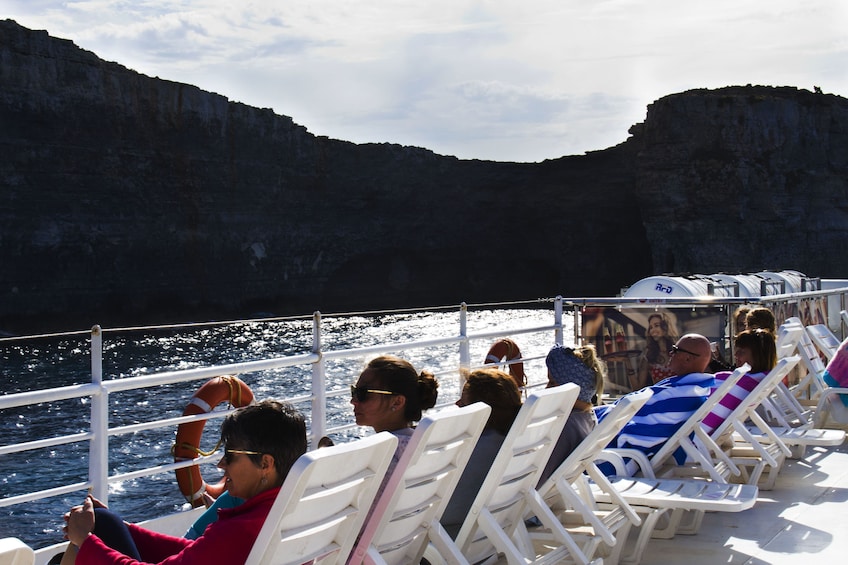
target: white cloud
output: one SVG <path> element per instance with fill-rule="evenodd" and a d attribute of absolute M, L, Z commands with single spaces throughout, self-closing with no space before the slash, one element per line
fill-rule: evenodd
<path fill-rule="evenodd" d="M 152 76 L 190 83 L 239 101 L 290 116 L 316 134 L 358 142 L 397 142 L 467 158 L 533 161 L 608 147 L 626 139 L 628 127 L 644 118 L 646 106 L 661 96 L 694 88 L 714 88 L 732 84 L 789 85 L 847 95 L 848 4 L 839 0 L 773 0 L 769 2 L 754 0 L 612 0 L 588 2 L 579 0 L 304 0 L 233 2 L 229 0 L 8 0 L 7 16 L 26 26 L 69 39 L 107 59 Z"/>

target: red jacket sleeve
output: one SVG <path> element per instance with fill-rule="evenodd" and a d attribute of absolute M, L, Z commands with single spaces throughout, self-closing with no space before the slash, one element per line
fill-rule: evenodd
<path fill-rule="evenodd" d="M 257 495 L 237 508 L 219 510 L 219 520 L 210 525 L 202 536 L 195 540 L 180 538 L 154 532 L 133 524 L 129 527 L 143 561 L 138 561 L 108 547 L 95 535 L 90 535 L 81 546 L 76 561 L 77 565 L 143 565 L 147 564 L 170 565 L 208 565 L 214 563 L 224 563 L 234 565 L 245 563 L 279 489 L 275 488 Z"/>

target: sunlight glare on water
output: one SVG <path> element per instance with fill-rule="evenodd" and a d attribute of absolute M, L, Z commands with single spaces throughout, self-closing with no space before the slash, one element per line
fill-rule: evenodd
<path fill-rule="evenodd" d="M 103 333 L 103 379 L 119 379 L 176 370 L 309 353 L 312 348 L 312 319 L 242 322 L 216 327 L 185 328 L 139 332 Z M 26 342 L 0 343 L 0 376 L 5 394 L 91 382 L 89 335 Z M 459 311 L 445 311 L 323 318 L 321 326 L 322 350 L 326 352 L 459 335 Z M 88 480 L 88 442 L 77 443 L 0 455 L 0 493 L 6 497 Z M 88 431 L 90 400 L 85 398 L 0 410 L 0 446 Z M 16 536 L 35 548 L 61 542 L 61 515 L 72 505 L 82 502 L 84 491 L 0 508 L 0 537 Z M 200 383 L 189 382 L 111 393 L 109 400 L 109 424 L 111 428 L 180 415 Z M 172 472 L 109 484 L 109 505 L 131 522 L 178 511 L 185 504 Z M 123 473 L 172 462 L 173 427 L 112 436 L 109 445 L 110 474 Z M 349 426 L 332 437 L 337 442 L 367 435 L 371 430 L 354 426 L 348 390 L 373 354 L 325 360 L 326 389 L 332 393 L 327 400 L 328 426 Z M 459 395 L 459 345 L 451 344 L 416 349 L 400 347 L 392 353 L 409 360 L 417 370 L 431 370 L 440 381 L 439 405 L 453 404 Z M 239 375 L 251 388 L 256 398 L 289 398 L 311 394 L 312 368 L 308 365 Z M 469 310 L 467 317 L 468 335 L 510 328 L 515 330 L 551 325 L 554 317 L 551 309 Z M 545 383 L 544 355 L 555 340 L 552 331 L 512 335 L 526 358 L 525 369 L 531 385 Z M 200 449 L 212 449 L 218 440 L 220 419 L 207 422 Z M 491 340 L 472 341 L 470 351 L 472 364 L 483 364 Z M 217 482 L 222 474 L 212 463 L 201 468 L 206 482 Z M 309 420 L 311 405 L 303 402 L 297 406 Z M 564 343 L 571 344 L 574 337 L 565 332 Z"/>

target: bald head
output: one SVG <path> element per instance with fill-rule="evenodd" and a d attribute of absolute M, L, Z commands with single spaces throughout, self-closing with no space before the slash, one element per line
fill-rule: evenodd
<path fill-rule="evenodd" d="M 703 373 L 709 364 L 711 356 L 710 343 L 707 338 L 699 334 L 686 334 L 679 339 L 672 351 L 672 355 L 668 364 L 670 370 L 676 375 L 684 375 L 692 373 Z"/>

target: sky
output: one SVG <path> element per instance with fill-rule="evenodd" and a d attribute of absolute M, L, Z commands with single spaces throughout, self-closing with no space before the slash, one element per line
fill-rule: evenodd
<path fill-rule="evenodd" d="M 276 0 L 0 0 L 0 16 L 71 41 L 103 58 L 149 76 L 191 84 L 239 102 L 288 116 L 314 134 L 358 143 L 387 142 L 420 147 L 465 159 L 532 162 L 604 149 L 627 140 L 629 127 L 645 120 L 648 105 L 664 96 L 692 89 L 746 84 L 797 87 L 848 97 L 848 2 L 841 0 Z"/>

